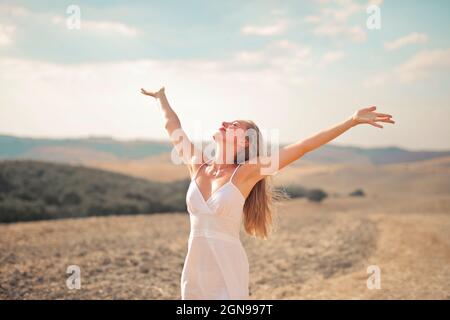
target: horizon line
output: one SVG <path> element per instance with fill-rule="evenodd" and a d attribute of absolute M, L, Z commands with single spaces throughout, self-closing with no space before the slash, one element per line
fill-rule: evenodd
<path fill-rule="evenodd" d="M 112 135 L 99 135 L 91 134 L 83 136 L 84 135 L 72 136 L 61 136 L 55 137 L 56 136 L 27 135 L 22 135 L 0 132 L 0 137 L 11 137 L 23 139 L 29 139 L 56 140 L 78 140 L 101 139 L 105 139 L 112 140 L 120 142 L 152 142 L 159 143 L 172 144 L 168 138 L 154 138 L 146 137 L 124 138 L 116 137 Z M 333 142 L 328 143 L 323 146 L 329 145 L 339 147 L 348 148 L 371 149 L 384 149 L 395 148 L 400 149 L 411 152 L 449 152 L 450 148 L 440 148 L 429 149 L 419 148 L 415 149 L 413 148 L 396 145 L 365 146 L 361 145 L 353 144 L 344 144 Z M 285 145 L 296 142 L 292 141 L 290 142 L 282 142 L 281 145 Z M 190 140 L 195 143 L 199 143 L 201 141 L 195 140 Z"/>

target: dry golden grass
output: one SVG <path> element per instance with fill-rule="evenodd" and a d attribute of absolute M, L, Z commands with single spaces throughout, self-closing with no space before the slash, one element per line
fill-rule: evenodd
<path fill-rule="evenodd" d="M 188 178 L 189 174 L 188 169 L 183 165 L 176 165 L 172 163 L 170 156 L 168 153 L 159 155 L 138 160 L 125 160 L 103 161 L 93 161 L 87 162 L 88 165 L 93 167 L 125 174 L 141 178 L 145 178 L 156 181 L 164 182 L 168 182 L 181 179 Z"/>
<path fill-rule="evenodd" d="M 376 167 L 370 166 L 335 166 L 327 173 L 326 168 L 311 170 L 307 173 L 299 166 L 293 166 L 298 182 L 338 192 L 340 196 L 332 196 L 320 204 L 308 202 L 302 199 L 284 202 L 278 214 L 277 228 L 269 240 L 264 241 L 251 238 L 242 233 L 241 237 L 249 258 L 251 299 L 450 299 L 450 182 L 445 159 L 439 161 Z M 0 225 L 0 299 L 180 299 L 180 278 L 187 247 L 189 228 L 188 214 L 182 213 L 76 219 Z M 71 264 L 80 265 L 83 287 L 79 290 L 69 290 L 66 286 L 66 268 Z M 366 271 L 369 265 L 378 265 L 381 270 L 381 289 L 369 290 L 366 286 L 368 275 Z M 361 186 L 367 193 L 366 197 L 349 197 L 343 194 Z M 280 173 L 279 182 L 285 178 Z"/>
<path fill-rule="evenodd" d="M 241 235 L 251 265 L 251 298 L 258 299 L 358 299 L 364 298 L 387 299 L 393 298 L 408 299 L 449 299 L 450 274 L 449 199 L 440 199 L 448 212 L 417 212 L 405 202 L 403 211 L 384 213 L 371 203 L 376 199 L 354 199 L 334 198 L 320 205 L 293 199 L 280 209 L 276 231 L 269 240 L 263 241 Z M 189 228 L 187 213 L 108 217 L 0 225 L 0 239 L 2 254 L 0 265 L 0 299 L 95 299 L 180 299 L 179 281 L 186 251 Z M 66 268 L 73 263 L 81 267 L 82 287 L 79 291 L 66 288 Z M 381 290 L 369 290 L 366 286 L 367 275 L 366 270 L 369 265 L 378 265 L 381 269 Z"/>

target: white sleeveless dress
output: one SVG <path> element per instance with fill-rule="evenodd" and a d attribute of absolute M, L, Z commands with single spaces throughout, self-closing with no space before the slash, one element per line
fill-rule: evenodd
<path fill-rule="evenodd" d="M 245 198 L 237 187 L 233 184 L 232 180 L 239 166 L 237 166 L 228 182 L 212 193 L 209 199 L 204 199 L 196 181 L 197 175 L 200 169 L 207 161 L 201 165 L 191 180 L 186 196 L 187 208 L 189 213 L 191 229 L 188 244 L 188 250 L 181 276 L 181 296 L 182 300 L 189 299 L 222 300 L 229 299 L 249 299 L 249 265 L 246 253 L 239 236 Z"/>

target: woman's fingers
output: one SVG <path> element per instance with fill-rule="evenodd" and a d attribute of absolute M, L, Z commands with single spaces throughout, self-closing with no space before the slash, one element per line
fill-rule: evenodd
<path fill-rule="evenodd" d="M 380 113 L 376 113 L 374 114 L 378 117 L 392 117 L 392 115 Z"/>
<path fill-rule="evenodd" d="M 373 112 L 375 111 L 377 107 L 375 106 L 371 106 L 360 110 L 357 113 L 357 118 L 359 121 L 359 123 L 367 123 L 378 128 L 384 128 L 383 126 L 375 122 L 382 122 L 394 124 L 396 122 L 391 119 L 393 115 L 383 113 Z"/>
<path fill-rule="evenodd" d="M 396 122 L 389 118 L 383 118 L 381 119 L 376 119 L 374 120 L 380 122 L 393 123 L 393 124 Z"/>
<path fill-rule="evenodd" d="M 157 99 L 158 98 L 162 95 L 164 94 L 165 87 L 163 86 L 159 91 L 155 92 L 146 91 L 145 89 L 141 88 L 141 93 L 145 95 L 147 95 L 153 97 Z"/>
<path fill-rule="evenodd" d="M 146 89 L 141 88 L 141 93 L 147 95 L 154 97 L 155 95 L 154 93 L 144 90 Z"/>
<path fill-rule="evenodd" d="M 369 121 L 368 123 L 374 126 L 379 128 L 383 128 L 384 127 L 378 124 L 373 121 Z"/>

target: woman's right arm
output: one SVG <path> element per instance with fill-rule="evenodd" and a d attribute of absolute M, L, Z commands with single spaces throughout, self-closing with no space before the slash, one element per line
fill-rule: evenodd
<path fill-rule="evenodd" d="M 164 125 L 170 139 L 182 161 L 187 165 L 192 177 L 199 165 L 204 161 L 202 152 L 192 143 L 182 128 L 181 123 L 177 115 L 171 107 L 165 94 L 165 89 L 163 86 L 158 92 L 152 92 L 142 89 L 141 88 L 141 93 L 155 98 L 160 102 L 161 109 L 163 113 Z"/>

